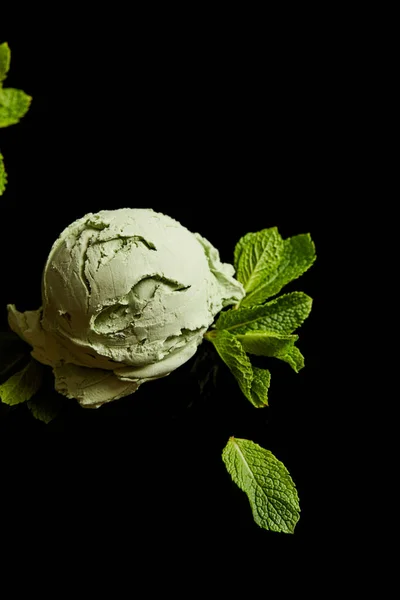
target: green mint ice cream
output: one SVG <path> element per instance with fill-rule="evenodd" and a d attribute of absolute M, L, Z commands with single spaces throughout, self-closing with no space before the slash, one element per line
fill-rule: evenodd
<path fill-rule="evenodd" d="M 225 306 L 236 303 L 244 297 L 244 288 L 234 277 L 234 267 L 220 262 L 218 251 L 204 238 L 191 232 L 172 218 L 148 209 L 121 209 L 86 215 L 66 228 L 54 244 L 44 268 L 42 286 L 42 306 L 39 310 L 20 313 L 13 304 L 8 306 L 10 327 L 33 347 L 32 357 L 53 368 L 56 390 L 70 398 L 76 398 L 82 406 L 95 407 L 135 392 L 141 383 L 167 375 L 192 357 L 216 314 Z"/>

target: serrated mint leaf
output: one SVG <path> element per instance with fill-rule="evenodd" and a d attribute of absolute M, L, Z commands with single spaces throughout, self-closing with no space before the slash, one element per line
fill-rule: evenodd
<path fill-rule="evenodd" d="M 249 308 L 232 309 L 221 313 L 216 323 L 217 330 L 228 330 L 235 335 L 244 334 L 254 331 L 264 330 L 281 334 L 290 334 L 300 326 L 308 316 L 311 310 L 312 304 L 312 299 L 307 295 L 301 292 L 291 292 L 293 293 L 283 295 L 263 305 L 254 306 Z"/>
<path fill-rule="evenodd" d="M 3 194 L 6 186 L 7 180 L 7 175 L 5 169 L 3 157 L 1 153 L 0 154 L 0 196 Z"/>
<path fill-rule="evenodd" d="M 0 86 L 2 81 L 4 81 L 7 75 L 10 65 L 11 53 L 8 45 L 5 41 L 4 43 L 0 44 Z"/>
<path fill-rule="evenodd" d="M 219 355 L 231 371 L 238 383 L 241 390 L 245 396 L 255 407 L 259 408 L 268 405 L 268 390 L 270 383 L 270 372 L 265 369 L 260 369 L 252 366 L 250 361 L 240 341 L 227 331 L 214 331 L 206 334 L 206 338 L 213 343 Z"/>
<path fill-rule="evenodd" d="M 249 440 L 231 437 L 223 451 L 222 457 L 228 472 L 240 489 L 246 493 L 249 499 L 253 515 L 254 521 L 262 528 L 276 532 L 293 533 L 300 516 L 300 509 L 297 491 L 293 481 L 285 466 L 268 450 Z"/>
<path fill-rule="evenodd" d="M 264 282 L 270 280 L 274 275 L 280 263 L 284 249 L 284 243 L 276 227 L 265 229 L 255 233 L 248 233 L 240 239 L 235 248 L 234 255 L 234 265 L 236 272 L 236 277 L 243 285 L 246 292 L 246 296 L 251 293 L 254 294 Z M 240 302 L 243 303 L 245 299 Z"/>
<path fill-rule="evenodd" d="M 241 343 L 245 351 L 248 353 L 260 356 L 274 357 L 287 352 L 293 346 L 294 342 L 298 339 L 298 335 L 285 335 L 263 330 L 257 331 L 252 330 L 244 334 L 234 335 Z"/>
<path fill-rule="evenodd" d="M 251 387 L 251 396 L 250 400 L 255 407 L 260 408 L 268 405 L 268 391 L 270 386 L 271 376 L 270 371 L 266 369 L 261 369 L 261 368 L 252 366 L 253 372 L 253 379 Z"/>
<path fill-rule="evenodd" d="M 49 396 L 37 397 L 32 399 L 27 402 L 28 407 L 35 418 L 47 424 L 53 420 L 59 413 L 62 407 L 63 403 L 62 399 L 53 394 Z"/>
<path fill-rule="evenodd" d="M 0 385 L 0 400 L 6 404 L 10 405 L 14 405 L 25 402 L 31 398 L 38 390 L 41 384 L 43 367 L 40 363 L 31 358 L 27 365 L 22 369 L 10 377 L 7 381 Z"/>
<path fill-rule="evenodd" d="M 268 298 L 275 295 L 281 291 L 281 289 L 291 281 L 296 279 L 311 267 L 316 257 L 314 244 L 309 234 L 301 234 L 284 240 L 283 247 L 283 252 L 279 263 L 274 269 L 269 271 L 264 278 L 254 289 L 247 291 L 246 296 L 239 304 L 243 307 L 262 303 Z"/>
<path fill-rule="evenodd" d="M 304 358 L 302 354 L 298 348 L 294 345 L 278 353 L 276 357 L 283 361 L 288 363 L 293 369 L 297 373 L 303 368 L 305 363 Z"/>
<path fill-rule="evenodd" d="M 32 98 L 20 90 L 12 88 L 0 89 L 0 127 L 6 127 L 18 123 L 23 116 L 25 115 L 29 108 Z"/>

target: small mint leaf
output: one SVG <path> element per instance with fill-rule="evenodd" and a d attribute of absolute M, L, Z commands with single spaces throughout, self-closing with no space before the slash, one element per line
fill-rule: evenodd
<path fill-rule="evenodd" d="M 24 368 L 13 375 L 6 381 L 0 385 L 0 399 L 2 402 L 11 406 L 30 400 L 39 389 L 42 381 L 43 370 L 43 366 L 32 358 Z"/>
<path fill-rule="evenodd" d="M 254 520 L 258 526 L 267 530 L 286 533 L 293 533 L 300 516 L 300 510 L 297 490 L 287 469 L 270 451 L 249 440 L 231 437 L 223 451 L 222 457 L 228 472 L 239 488 L 247 494 L 251 507 Z"/>
<path fill-rule="evenodd" d="M 236 277 L 243 285 L 246 292 L 246 297 L 240 302 L 243 303 L 249 293 L 257 296 L 257 290 L 273 277 L 282 259 L 284 248 L 284 243 L 276 227 L 265 229 L 255 233 L 248 233 L 240 239 L 235 248 L 234 255 L 234 264 L 236 272 Z M 267 299 L 266 298 L 252 303 L 259 303 Z"/>
<path fill-rule="evenodd" d="M 18 123 L 28 110 L 32 99 L 31 97 L 21 90 L 10 88 L 0 89 L 0 127 L 7 127 Z"/>

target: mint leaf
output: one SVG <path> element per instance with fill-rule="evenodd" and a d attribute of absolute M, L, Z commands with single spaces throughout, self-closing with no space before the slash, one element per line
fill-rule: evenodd
<path fill-rule="evenodd" d="M 1 89 L 0 87 L 0 127 L 5 127 L 16 124 L 25 115 L 29 108 L 32 98 L 20 90 L 12 88 L 7 88 Z"/>
<path fill-rule="evenodd" d="M 0 44 L 0 87 L 2 81 L 4 81 L 7 75 L 10 65 L 10 61 L 11 55 L 10 50 L 8 45 L 5 41 L 4 43 Z"/>
<path fill-rule="evenodd" d="M 255 233 L 249 233 L 242 237 L 237 244 L 234 251 L 234 265 L 236 272 L 236 277 L 243 285 L 246 292 L 246 296 L 251 293 L 255 293 L 259 287 L 272 278 L 281 261 L 284 248 L 284 243 L 276 227 L 265 229 Z"/>
<path fill-rule="evenodd" d="M 7 180 L 7 175 L 5 169 L 3 157 L 1 153 L 0 154 L 0 196 L 3 194 L 6 186 Z"/>
<path fill-rule="evenodd" d="M 13 375 L 4 383 L 0 385 L 0 400 L 5 403 L 12 406 L 29 400 L 38 390 L 42 381 L 42 365 L 33 359 L 31 358 L 29 362 L 24 368 Z"/>
<path fill-rule="evenodd" d="M 315 260 L 315 247 L 309 234 L 303 234 L 284 240 L 283 251 L 279 265 L 272 271 L 253 289 L 248 291 L 245 298 L 240 302 L 241 306 L 250 306 L 264 302 L 266 299 L 279 293 L 283 287 L 291 281 L 301 276 L 305 271 L 309 269 Z"/>
<path fill-rule="evenodd" d="M 253 367 L 240 341 L 227 331 L 213 331 L 206 334 L 206 338 L 213 343 L 219 355 L 231 371 L 238 383 L 241 390 L 247 399 L 257 408 L 263 407 L 268 404 L 268 391 L 270 383 L 270 372 L 267 370 Z"/>
<path fill-rule="evenodd" d="M 260 356 L 274 357 L 280 354 L 284 354 L 293 346 L 294 342 L 298 339 L 298 335 L 284 335 L 269 331 L 250 331 L 246 333 L 235 336 L 241 343 L 245 351 L 248 353 Z"/>
<path fill-rule="evenodd" d="M 216 330 L 229 330 L 232 334 L 239 335 L 254 331 L 264 330 L 281 334 L 290 334 L 300 326 L 308 316 L 311 310 L 312 304 L 312 298 L 301 292 L 295 292 L 283 295 L 263 305 L 254 306 L 249 308 L 232 309 L 221 313 L 216 323 Z"/>
<path fill-rule="evenodd" d="M 63 403 L 62 399 L 57 396 L 53 394 L 49 396 L 51 397 L 45 396 L 39 398 L 37 397 L 27 402 L 28 407 L 35 418 L 47 424 L 53 420 L 59 413 L 62 407 Z"/>
<path fill-rule="evenodd" d="M 260 356 L 273 357 L 288 363 L 297 373 L 304 367 L 304 358 L 298 348 L 294 345 L 298 338 L 298 335 L 282 335 L 267 331 L 255 331 L 240 335 L 235 336 L 241 343 L 245 351 L 248 353 Z"/>
<path fill-rule="evenodd" d="M 240 489 L 246 493 L 249 499 L 255 522 L 262 528 L 276 532 L 293 533 L 300 516 L 300 510 L 297 490 L 289 473 L 284 465 L 268 450 L 249 440 L 231 437 L 223 451 L 222 457 L 228 472 Z"/>
<path fill-rule="evenodd" d="M 293 369 L 297 374 L 304 366 L 304 358 L 302 354 L 298 348 L 294 345 L 276 354 L 275 357 L 283 361 L 288 363 Z"/>

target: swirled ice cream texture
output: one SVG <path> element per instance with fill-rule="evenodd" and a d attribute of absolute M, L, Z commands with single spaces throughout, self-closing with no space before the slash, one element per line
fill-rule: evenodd
<path fill-rule="evenodd" d="M 68 397 L 77 399 L 82 406 L 95 407 L 132 393 L 144 382 L 167 375 L 192 357 L 217 313 L 225 306 L 236 303 L 244 297 L 243 287 L 234 277 L 233 265 L 221 263 L 218 251 L 199 234 L 193 233 L 172 218 L 149 209 L 120 209 L 88 214 L 73 223 L 63 231 L 52 247 L 44 269 L 42 283 L 42 307 L 36 311 L 18 312 L 13 304 L 8 306 L 10 327 L 33 346 L 32 357 L 53 368 L 56 389 Z"/>

